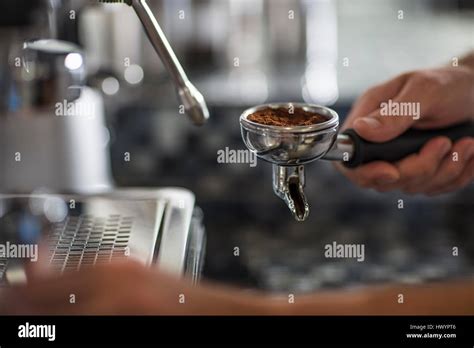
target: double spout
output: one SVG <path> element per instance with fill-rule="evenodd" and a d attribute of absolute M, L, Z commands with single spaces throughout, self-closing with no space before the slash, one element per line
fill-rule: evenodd
<path fill-rule="evenodd" d="M 280 166 L 273 163 L 273 187 L 274 193 L 284 201 L 297 221 L 305 221 L 309 214 L 309 205 L 304 194 L 305 176 L 304 166 Z"/>

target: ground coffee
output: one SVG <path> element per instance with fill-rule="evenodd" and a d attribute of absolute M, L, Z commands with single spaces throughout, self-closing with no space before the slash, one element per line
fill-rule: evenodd
<path fill-rule="evenodd" d="M 324 122 L 328 120 L 326 117 L 312 112 L 306 111 L 301 108 L 282 108 L 266 108 L 255 112 L 247 117 L 248 120 L 257 123 L 266 125 L 286 127 L 293 126 L 306 126 Z"/>

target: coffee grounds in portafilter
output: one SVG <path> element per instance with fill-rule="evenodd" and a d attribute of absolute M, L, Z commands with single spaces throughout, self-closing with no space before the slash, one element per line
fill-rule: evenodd
<path fill-rule="evenodd" d="M 324 116 L 307 111 L 301 108 L 294 108 L 292 111 L 288 108 L 281 107 L 279 108 L 267 108 L 254 112 L 246 118 L 250 121 L 264 125 L 287 127 L 296 126 L 307 126 L 326 122 L 328 119 Z"/>

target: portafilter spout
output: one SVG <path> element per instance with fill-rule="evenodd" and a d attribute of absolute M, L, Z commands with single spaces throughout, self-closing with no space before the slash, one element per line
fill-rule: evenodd
<path fill-rule="evenodd" d="M 305 221 L 309 214 L 309 206 L 304 192 L 305 178 L 304 166 L 280 166 L 273 163 L 273 187 L 274 193 L 284 201 L 297 221 Z"/>

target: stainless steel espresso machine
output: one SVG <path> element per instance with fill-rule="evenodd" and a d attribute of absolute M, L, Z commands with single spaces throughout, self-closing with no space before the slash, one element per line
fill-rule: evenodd
<path fill-rule="evenodd" d="M 109 142 L 110 136 L 106 125 L 102 94 L 87 85 L 87 58 L 79 45 L 63 38 L 64 24 L 57 20 L 63 2 L 54 0 L 19 0 L 0 3 L 0 54 L 2 58 L 0 66 L 0 244 L 5 252 L 0 257 L 0 284 L 19 282 L 27 280 L 23 270 L 26 260 L 18 253 L 12 256 L 10 248 L 31 245 L 40 246 L 40 258 L 56 271 L 61 272 L 122 258 L 132 258 L 150 266 L 158 266 L 176 274 L 189 276 L 197 282 L 201 271 L 205 242 L 202 213 L 196 206 L 193 193 L 181 188 L 119 188 L 114 186 L 110 166 Z M 176 86 L 180 105 L 195 124 L 202 125 L 209 116 L 204 98 L 188 80 L 152 12 L 145 1 L 129 1 L 142 23 L 144 30 Z M 77 1 L 77 7 L 88 6 L 90 2 Z M 131 153 L 124 153 L 124 162 L 130 161 Z M 121 6 L 109 4 L 99 6 Z"/>

